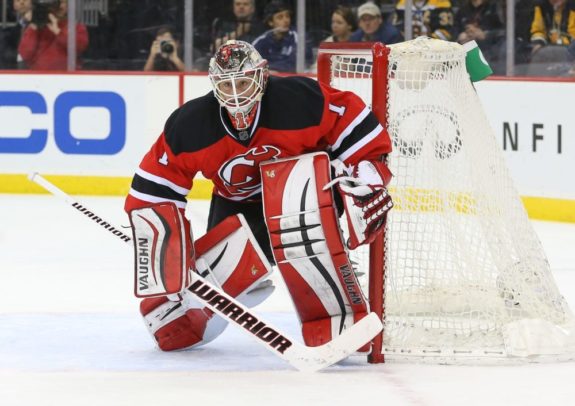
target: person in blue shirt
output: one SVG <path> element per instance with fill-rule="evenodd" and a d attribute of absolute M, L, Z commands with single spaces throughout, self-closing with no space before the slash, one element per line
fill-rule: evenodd
<path fill-rule="evenodd" d="M 286 4 L 281 1 L 274 0 L 267 4 L 264 10 L 264 22 L 272 28 L 254 40 L 253 45 L 265 60 L 269 61 L 269 71 L 282 72 L 296 72 L 296 59 L 298 36 L 297 32 L 291 27 L 291 10 Z M 313 56 L 311 48 L 306 45 L 305 54 L 305 59 L 308 64 L 312 63 Z"/>
<path fill-rule="evenodd" d="M 403 37 L 400 32 L 392 24 L 383 21 L 380 8 L 373 3 L 367 2 L 358 7 L 358 24 L 360 28 L 351 35 L 349 41 L 353 42 L 370 41 L 375 41 L 382 42 L 385 44 L 392 44 L 403 41 Z"/>

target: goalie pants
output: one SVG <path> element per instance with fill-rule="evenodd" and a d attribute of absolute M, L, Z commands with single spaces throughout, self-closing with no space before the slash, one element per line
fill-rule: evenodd
<path fill-rule="evenodd" d="M 216 195 L 212 195 L 209 213 L 207 230 L 211 229 L 229 216 L 242 213 L 247 221 L 257 241 L 270 263 L 275 264 L 271 248 L 267 228 L 264 219 L 262 202 L 239 202 L 226 199 Z"/>

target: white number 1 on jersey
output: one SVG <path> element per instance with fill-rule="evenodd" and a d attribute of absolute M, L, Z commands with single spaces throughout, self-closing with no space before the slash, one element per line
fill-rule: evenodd
<path fill-rule="evenodd" d="M 169 165 L 168 164 L 168 157 L 166 152 L 164 152 L 164 153 L 160 159 L 157 161 L 161 164 L 165 166 Z"/>

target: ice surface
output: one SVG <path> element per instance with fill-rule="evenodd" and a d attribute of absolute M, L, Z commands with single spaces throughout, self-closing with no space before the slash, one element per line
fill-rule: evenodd
<path fill-rule="evenodd" d="M 358 405 L 566 405 L 574 403 L 575 362 L 497 367 L 466 367 L 393 364 L 368 365 L 363 357 L 353 357 L 320 373 L 306 374 L 298 372 L 232 327 L 207 347 L 191 351 L 163 353 L 155 348 L 139 317 L 138 304 L 132 293 L 132 253 L 130 248 L 54 197 L 0 195 L 0 405 L 195 405 L 340 405 L 352 403 Z M 542 241 L 559 287 L 571 305 L 575 305 L 575 224 L 533 222 Z M 290 300 L 281 281 L 275 277 L 278 288 L 272 297 L 256 309 L 276 325 L 295 337 L 300 335 Z M 120 198 L 80 198 L 96 213 L 117 224 L 127 224 Z M 203 234 L 208 204 L 204 201 L 192 202 L 195 235 Z"/>

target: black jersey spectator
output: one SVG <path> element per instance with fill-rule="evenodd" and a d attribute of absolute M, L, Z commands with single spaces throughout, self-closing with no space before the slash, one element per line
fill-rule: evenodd
<path fill-rule="evenodd" d="M 413 38 L 421 36 L 427 36 L 448 41 L 453 39 L 453 22 L 454 18 L 452 4 L 450 0 L 413 0 L 412 5 L 412 22 Z M 404 24 L 405 8 L 406 4 L 405 0 L 399 0 L 396 5 L 392 20 L 394 26 L 403 33 L 404 29 Z"/>
<path fill-rule="evenodd" d="M 266 30 L 263 22 L 258 19 L 255 13 L 256 9 L 255 0 L 231 0 L 233 12 L 232 16 L 225 18 L 216 18 L 212 25 L 212 47 L 214 51 L 221 45 L 229 40 L 234 39 L 251 42 Z"/>
<path fill-rule="evenodd" d="M 462 44 L 471 41 L 476 41 L 486 59 L 492 64 L 500 56 L 502 47 L 505 39 L 505 26 L 502 20 L 499 8 L 495 0 L 465 0 L 463 4 L 455 15 L 454 30 L 457 37 L 457 41 Z"/>
<path fill-rule="evenodd" d="M 504 34 L 504 24 L 501 18 L 496 1 L 492 0 L 466 0 L 456 14 L 455 18 L 454 27 L 458 42 L 462 44 L 472 40 L 477 41 L 483 51 L 483 44 L 488 45 L 499 40 Z"/>

